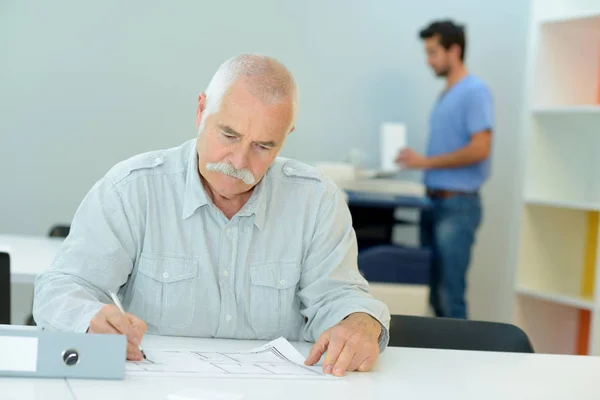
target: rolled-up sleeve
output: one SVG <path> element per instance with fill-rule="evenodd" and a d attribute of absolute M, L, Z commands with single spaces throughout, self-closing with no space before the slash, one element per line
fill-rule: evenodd
<path fill-rule="evenodd" d="M 107 178 L 103 178 L 90 190 L 75 213 L 69 234 L 49 268 L 37 278 L 35 284 L 33 314 L 37 325 L 45 329 L 64 331 L 84 332 L 88 329 L 90 321 L 103 305 L 110 302 L 109 291 L 116 291 L 125 284 L 131 271 L 136 252 L 136 242 L 121 198 L 116 188 Z"/>
<path fill-rule="evenodd" d="M 494 129 L 494 119 L 493 98 L 491 92 L 486 87 L 482 86 L 473 89 L 469 92 L 468 97 L 466 111 L 466 123 L 469 134 L 472 135 L 484 131 L 488 131 L 492 132 Z"/>
<path fill-rule="evenodd" d="M 325 196 L 319 210 L 316 228 L 305 257 L 298 295 L 302 303 L 302 314 L 307 320 L 302 333 L 303 339 L 307 341 L 316 341 L 323 332 L 341 321 L 350 314 L 358 312 L 369 314 L 382 324 L 382 332 L 378 343 L 382 352 L 387 346 L 389 339 L 389 330 L 390 314 L 388 308 L 384 303 L 373 298 L 369 292 L 368 283 L 359 272 L 357 262 L 357 242 L 349 210 L 340 191 L 336 189 L 331 195 Z"/>

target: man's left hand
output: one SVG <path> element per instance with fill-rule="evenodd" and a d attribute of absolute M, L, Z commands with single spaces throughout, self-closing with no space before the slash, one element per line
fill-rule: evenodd
<path fill-rule="evenodd" d="M 355 371 L 366 372 L 372 368 L 380 352 L 378 343 L 381 332 L 381 324 L 375 319 L 366 313 L 353 313 L 336 325 L 325 331 L 318 339 L 313 346 L 308 357 L 305 362 L 306 365 L 315 365 L 326 351 L 326 355 L 323 365 L 323 373 L 343 376 L 346 371 Z"/>
<path fill-rule="evenodd" d="M 428 159 L 422 155 L 412 149 L 408 148 L 400 151 L 395 161 L 399 165 L 405 168 L 412 169 L 424 169 L 428 168 Z"/>

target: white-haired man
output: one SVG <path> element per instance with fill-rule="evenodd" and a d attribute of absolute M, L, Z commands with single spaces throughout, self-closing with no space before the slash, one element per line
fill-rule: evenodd
<path fill-rule="evenodd" d="M 140 360 L 142 356 L 138 348 L 144 333 L 205 337 L 249 339 L 269 339 L 281 336 L 315 343 L 305 363 L 313 366 L 325 354 L 323 370 L 338 376 L 349 370 L 368 371 L 388 342 L 389 312 L 386 306 L 368 294 L 368 285 L 357 270 L 357 245 L 348 209 L 339 190 L 312 168 L 296 161 L 276 157 L 287 135 L 294 129 L 299 95 L 294 78 L 282 64 L 271 58 L 258 55 L 240 55 L 225 62 L 217 71 L 205 93 L 199 96 L 197 114 L 198 137 L 176 148 L 138 155 L 115 166 L 91 189 L 76 212 L 69 235 L 49 270 L 38 278 L 35 286 L 34 317 L 39 326 L 54 330 L 124 334 L 128 337 L 127 359 Z M 124 317 L 108 295 L 117 292 L 127 313 Z"/>

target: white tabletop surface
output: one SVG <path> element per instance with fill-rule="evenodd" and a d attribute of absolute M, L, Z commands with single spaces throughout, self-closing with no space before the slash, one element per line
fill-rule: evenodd
<path fill-rule="evenodd" d="M 68 380 L 73 393 L 78 400 L 124 399 L 163 400 L 170 394 L 194 389 L 225 392 L 245 395 L 244 399 L 284 399 L 288 400 L 303 399 L 436 399 L 493 399 L 576 399 L 580 400 L 600 399 L 600 388 L 597 383 L 600 372 L 600 358 L 594 357 L 452 351 L 399 348 L 388 348 L 380 357 L 373 371 L 366 373 L 351 373 L 345 377 L 327 381 L 301 380 L 163 378 L 151 380 L 139 377 L 127 377 L 122 381 Z M 235 341 L 145 336 L 143 344 L 146 349 L 173 348 L 204 349 L 208 346 L 217 350 L 245 350 L 253 348 L 265 342 Z M 307 354 L 311 345 L 304 343 L 294 343 L 301 353 Z"/>
<path fill-rule="evenodd" d="M 5 400 L 68 400 L 73 399 L 65 379 L 41 379 L 19 378 L 0 378 L 0 399 Z"/>
<path fill-rule="evenodd" d="M 0 237 L 0 251 L 7 252 L 10 254 L 11 266 L 11 283 L 34 283 L 36 277 L 42 272 L 49 267 L 64 239 L 39 236 L 21 235 L 10 235 L 2 234 Z"/>

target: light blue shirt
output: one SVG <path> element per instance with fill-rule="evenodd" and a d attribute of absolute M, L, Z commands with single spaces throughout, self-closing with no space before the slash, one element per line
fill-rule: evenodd
<path fill-rule="evenodd" d="M 387 306 L 369 295 L 368 285 L 357 269 L 357 244 L 348 207 L 340 190 L 313 168 L 294 160 L 276 159 L 243 208 L 229 221 L 206 194 L 199 178 L 195 138 L 176 148 L 141 154 L 116 165 L 89 192 L 75 214 L 70 233 L 49 269 L 38 277 L 35 284 L 34 317 L 40 327 L 53 330 L 86 332 L 92 318 L 105 303 L 111 303 L 109 291 L 117 292 L 126 311 L 136 315 L 147 323 L 149 334 L 246 339 L 270 339 L 283 336 L 291 340 L 315 341 L 321 333 L 354 312 L 365 312 L 377 319 L 383 326 L 379 344 L 382 351 L 387 345 L 390 315 Z"/>
<path fill-rule="evenodd" d="M 467 75 L 453 86 L 445 93 L 441 95 L 434 107 L 430 117 L 430 132 L 427 156 L 443 155 L 461 149 L 469 143 L 473 134 L 486 130 L 493 130 L 494 120 L 493 99 L 490 91 L 483 81 L 472 75 Z M 490 172 L 491 161 L 489 156 L 487 160 L 468 166 L 456 168 L 426 170 L 424 177 L 425 186 L 429 188 L 471 192 L 477 191 L 489 176 Z"/>

